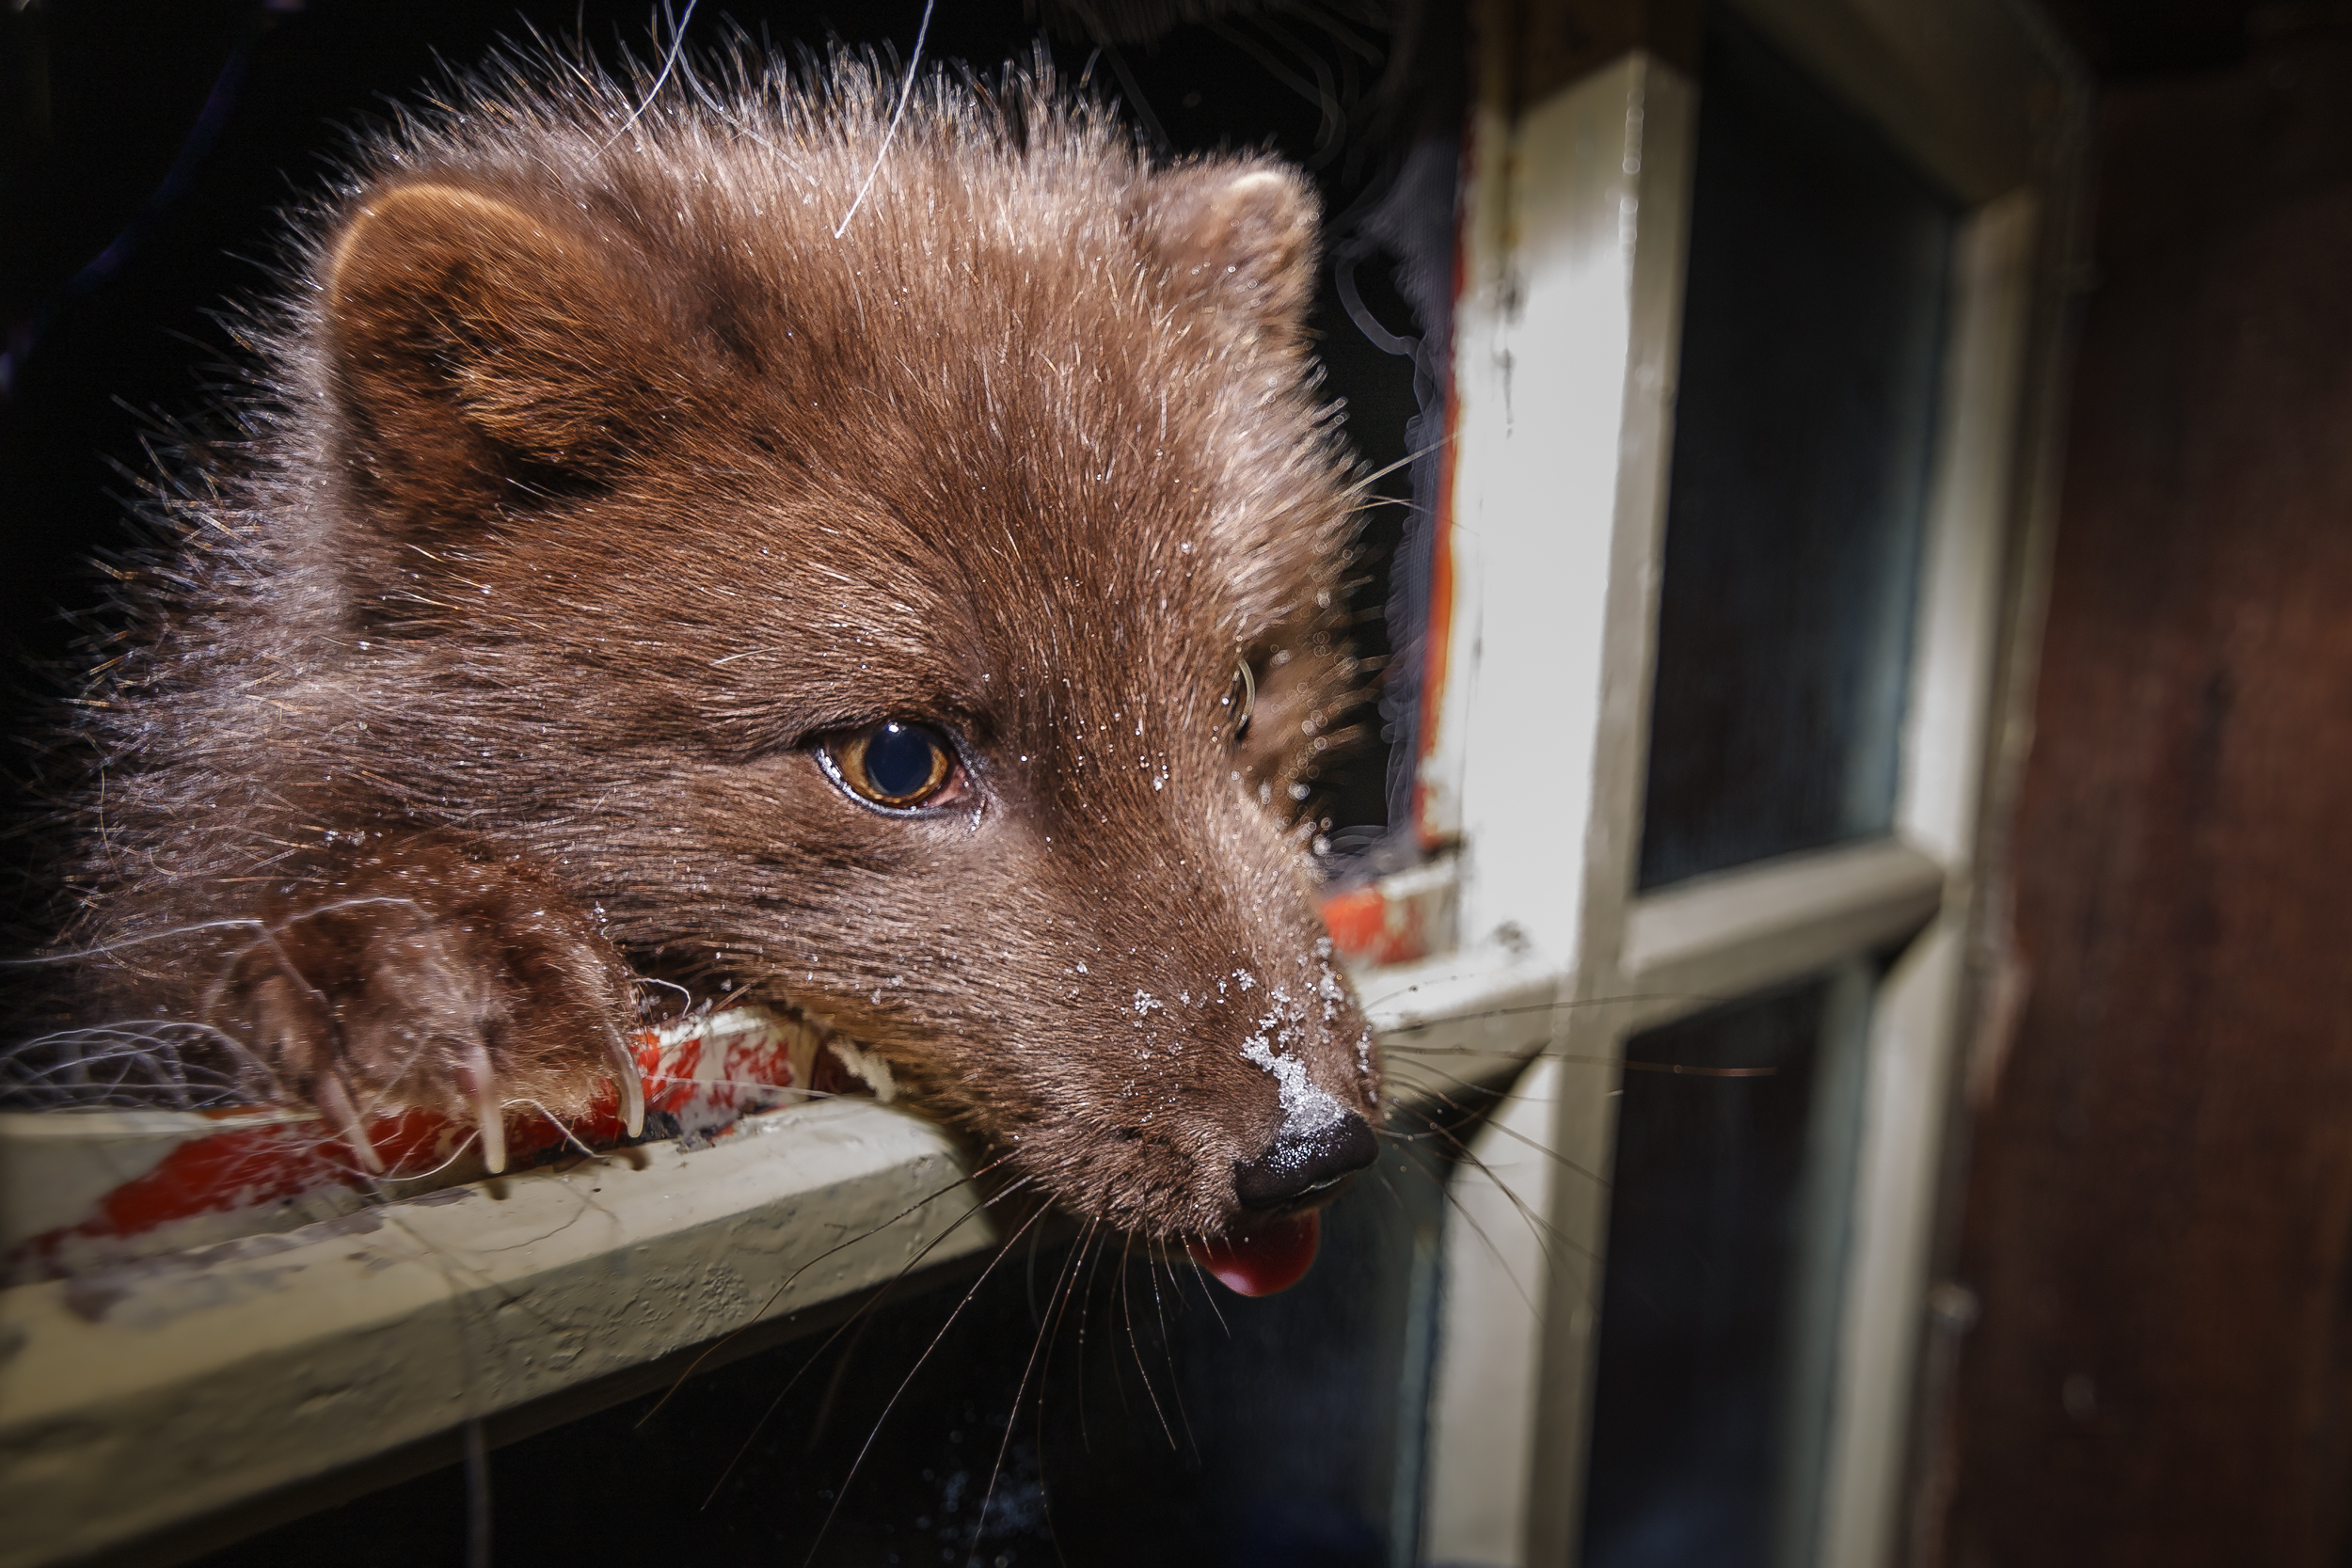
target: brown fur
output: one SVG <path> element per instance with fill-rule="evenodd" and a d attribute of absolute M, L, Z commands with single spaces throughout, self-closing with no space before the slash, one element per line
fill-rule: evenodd
<path fill-rule="evenodd" d="M 260 341 L 269 371 L 247 467 L 187 506 L 194 583 L 102 697 L 103 768 L 75 943 L 103 950 L 91 1006 L 123 1017 L 207 1017 L 295 1099 L 467 1111 L 479 1094 L 577 1110 L 607 1082 L 631 968 L 713 993 L 741 986 L 869 1043 L 927 1106 L 995 1142 L 1067 1207 L 1152 1237 L 1221 1233 L 1237 1222 L 1234 1166 L 1265 1155 L 1282 1120 L 1274 1077 L 1241 1054 L 1248 1040 L 1305 1063 L 1314 1085 L 1376 1124 L 1377 1075 L 1361 1016 L 1328 964 L 1295 800 L 1350 699 L 1354 670 L 1330 629 L 1352 493 L 1302 339 L 1316 226 L 1310 188 L 1285 165 L 1248 155 L 1152 170 L 1104 116 L 1016 75 L 994 93 L 929 82 L 883 148 L 894 85 L 853 60 L 791 82 L 747 68 L 638 112 L 633 92 L 577 71 L 551 88 L 507 80 L 383 141 L 316 224 L 289 304 Z M 894 818 L 853 803 L 815 759 L 825 737 L 898 717 L 958 736 L 974 794 L 954 811 Z M 1238 657 L 1256 672 L 1258 708 L 1237 741 L 1232 699 Z"/>

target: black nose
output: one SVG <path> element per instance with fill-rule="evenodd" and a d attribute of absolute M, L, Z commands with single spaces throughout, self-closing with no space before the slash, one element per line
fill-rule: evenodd
<path fill-rule="evenodd" d="M 1297 1206 L 1374 1163 L 1378 1151 L 1375 1135 L 1362 1117 L 1350 1113 L 1310 1132 L 1293 1136 L 1287 1128 L 1265 1152 L 1254 1160 L 1238 1164 L 1235 1170 L 1236 1195 L 1244 1208 L 1263 1212 L 1278 1212 Z"/>

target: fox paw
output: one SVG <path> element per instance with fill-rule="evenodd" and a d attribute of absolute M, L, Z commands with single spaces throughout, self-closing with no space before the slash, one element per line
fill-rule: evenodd
<path fill-rule="evenodd" d="M 478 1128 L 483 1160 L 493 1173 L 505 1167 L 504 1107 L 528 1102 L 559 1120 L 583 1114 L 612 1082 L 629 1134 L 642 1132 L 644 1091 L 619 1026 L 628 1012 L 629 974 L 617 953 L 558 892 L 515 867 L 482 863 L 435 845 L 369 855 L 332 877 L 287 891 L 215 983 L 206 1004 L 207 1022 L 235 1041 L 273 1098 L 311 1104 L 373 1174 L 386 1168 L 365 1128 L 370 1118 L 417 1109 Z"/>

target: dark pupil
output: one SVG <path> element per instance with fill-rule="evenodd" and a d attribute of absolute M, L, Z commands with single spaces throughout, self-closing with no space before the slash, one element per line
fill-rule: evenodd
<path fill-rule="evenodd" d="M 937 744 L 920 729 L 893 722 L 884 724 L 875 731 L 866 746 L 863 759 L 868 780 L 878 794 L 893 800 L 919 794 L 930 783 L 936 761 Z"/>

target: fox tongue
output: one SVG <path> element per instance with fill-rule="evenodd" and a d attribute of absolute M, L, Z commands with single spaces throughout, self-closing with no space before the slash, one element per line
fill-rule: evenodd
<path fill-rule="evenodd" d="M 1214 1240 L 1187 1242 L 1187 1249 L 1192 1258 L 1227 1287 L 1243 1296 L 1264 1296 L 1286 1290 L 1302 1278 L 1315 1259 L 1319 1240 L 1319 1215 L 1312 1212 L 1265 1224 L 1247 1233 Z"/>

